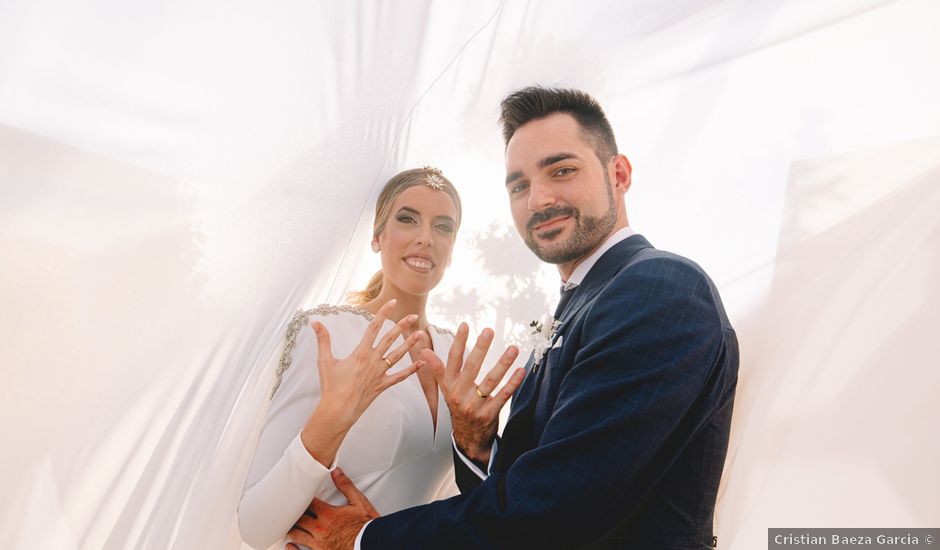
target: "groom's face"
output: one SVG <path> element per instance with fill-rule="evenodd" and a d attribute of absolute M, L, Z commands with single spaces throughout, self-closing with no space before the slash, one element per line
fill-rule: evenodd
<path fill-rule="evenodd" d="M 541 260 L 562 266 L 576 262 L 594 251 L 612 231 L 618 220 L 618 208 L 610 182 L 609 167 L 602 164 L 577 121 L 569 114 L 555 113 L 543 119 L 531 121 L 518 128 L 507 145 L 506 154 L 507 177 L 506 185 L 515 226 L 527 245 Z"/>

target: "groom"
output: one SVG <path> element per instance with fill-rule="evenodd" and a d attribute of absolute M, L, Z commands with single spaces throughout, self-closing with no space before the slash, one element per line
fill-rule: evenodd
<path fill-rule="evenodd" d="M 501 439 L 495 437 L 498 411 L 508 396 L 503 392 L 489 396 L 511 361 L 505 355 L 479 387 L 472 383 L 493 334 L 486 330 L 465 361 L 460 351 L 467 334 L 462 326 L 446 368 L 429 357 L 453 416 L 456 476 L 462 495 L 381 517 L 340 471 L 332 478 L 351 503 L 337 508 L 317 501 L 289 536 L 310 548 L 414 549 L 499 548 L 546 548 L 702 549 L 714 547 L 713 512 L 727 448 L 738 363 L 738 344 L 713 283 L 695 262 L 655 248 L 629 226 L 623 197 L 631 182 L 631 165 L 619 152 L 610 125 L 596 100 L 581 91 L 532 87 L 514 92 L 503 101 L 501 119 L 506 145 L 506 187 L 516 228 L 530 249 L 542 260 L 557 265 L 563 287 L 554 329 L 544 353 L 529 360 Z M 520 381 L 519 372 L 507 385 L 512 391 Z"/>

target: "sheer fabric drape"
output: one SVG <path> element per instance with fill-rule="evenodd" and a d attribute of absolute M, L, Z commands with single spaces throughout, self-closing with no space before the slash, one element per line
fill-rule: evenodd
<path fill-rule="evenodd" d="M 465 216 L 450 272 L 432 299 L 433 322 L 496 327 L 504 345 L 554 305 L 557 277 L 526 252 L 510 227 L 496 114 L 501 96 L 529 83 L 582 87 L 600 99 L 636 172 L 627 202 L 631 225 L 658 246 L 698 260 L 716 280 L 740 334 L 743 358 L 732 446 L 717 518 L 722 547 L 746 549 L 764 543 L 767 526 L 927 525 L 940 511 L 928 489 L 937 486 L 940 449 L 931 431 L 939 412 L 929 392 L 938 386 L 937 354 L 940 175 L 940 77 L 935 70 L 940 6 L 928 0 L 795 2 L 694 0 L 607 2 L 399 2 L 173 3 L 7 0 L 0 4 L 0 422 L 2 437 L 0 538 L 8 548 L 240 548 L 233 516 L 265 407 L 282 332 L 292 311 L 318 302 L 340 302 L 346 290 L 363 285 L 378 264 L 368 250 L 372 202 L 384 180 L 401 169 L 432 163 L 443 170 L 463 194 Z"/>

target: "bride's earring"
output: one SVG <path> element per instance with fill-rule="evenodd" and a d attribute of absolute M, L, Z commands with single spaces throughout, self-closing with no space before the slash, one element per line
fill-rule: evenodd
<path fill-rule="evenodd" d="M 372 251 L 376 253 L 378 253 L 380 250 L 379 244 L 375 241 L 374 240 L 371 244 Z"/>

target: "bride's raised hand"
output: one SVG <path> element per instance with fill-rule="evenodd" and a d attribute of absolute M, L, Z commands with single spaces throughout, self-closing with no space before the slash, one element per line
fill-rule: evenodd
<path fill-rule="evenodd" d="M 418 361 L 394 373 L 386 373 L 418 342 L 421 331 L 416 331 L 406 338 L 404 343 L 389 352 L 392 343 L 411 325 L 418 319 L 417 315 L 408 315 L 398 322 L 374 345 L 377 336 L 385 320 L 395 305 L 395 300 L 391 300 L 380 308 L 368 326 L 360 342 L 348 356 L 337 360 L 332 353 L 330 335 L 325 326 L 318 322 L 311 323 L 318 342 L 318 369 L 321 388 L 321 396 L 318 408 L 329 410 L 334 421 L 351 426 L 381 392 L 413 375 L 425 362 Z"/>

